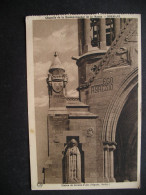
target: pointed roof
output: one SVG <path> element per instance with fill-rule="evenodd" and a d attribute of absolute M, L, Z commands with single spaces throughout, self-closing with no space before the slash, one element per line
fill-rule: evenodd
<path fill-rule="evenodd" d="M 62 64 L 57 54 L 57 52 L 55 52 L 54 56 L 54 60 L 50 67 L 49 72 L 51 73 L 56 69 L 61 69 L 65 72 L 64 66 Z"/>

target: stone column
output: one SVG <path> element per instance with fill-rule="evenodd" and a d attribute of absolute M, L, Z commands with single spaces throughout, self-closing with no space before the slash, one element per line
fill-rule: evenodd
<path fill-rule="evenodd" d="M 88 52 L 92 47 L 91 44 L 91 35 L 92 37 L 91 32 L 90 28 L 91 30 L 90 25 L 90 19 L 84 19 L 84 53 Z"/>
<path fill-rule="evenodd" d="M 100 49 L 105 50 L 106 50 L 106 30 L 105 19 L 100 19 Z"/>
<path fill-rule="evenodd" d="M 118 19 L 114 19 L 114 25 L 115 37 L 117 37 L 118 33 L 119 35 L 120 29 L 120 18 L 116 18 Z"/>
<path fill-rule="evenodd" d="M 109 152 L 109 148 L 107 144 L 105 145 L 104 146 L 104 182 L 108 182 L 109 169 L 108 168 L 108 160 Z"/>
<path fill-rule="evenodd" d="M 84 20 L 83 19 L 79 19 L 78 22 L 78 44 L 79 52 L 79 56 L 83 54 L 83 45 L 84 39 L 83 41 L 84 37 L 84 28 L 83 30 L 84 26 Z"/>
<path fill-rule="evenodd" d="M 116 181 L 114 177 L 114 153 L 113 153 L 116 147 L 115 146 L 113 142 L 109 142 L 107 141 L 103 143 L 104 145 L 104 181 L 107 182 L 114 182 Z"/>
<path fill-rule="evenodd" d="M 109 181 L 111 182 L 115 182 L 114 173 L 114 153 L 115 147 L 113 144 L 111 147 L 110 145 L 109 152 L 109 159 L 110 163 L 109 161 L 110 165 L 110 174 Z"/>

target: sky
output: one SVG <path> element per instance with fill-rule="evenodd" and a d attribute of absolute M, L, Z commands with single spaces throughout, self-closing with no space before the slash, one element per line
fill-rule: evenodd
<path fill-rule="evenodd" d="M 34 68 L 35 90 L 35 107 L 43 107 L 48 106 L 48 92 L 46 80 L 49 68 L 54 58 L 54 53 L 57 52 L 60 60 L 63 65 L 64 65 L 66 73 L 68 76 L 67 92 L 67 96 L 73 96 L 77 97 L 79 93 L 75 90 L 78 86 L 78 69 L 76 63 L 76 61 L 72 60 L 72 56 L 78 56 L 78 34 L 77 19 L 63 19 L 59 20 L 41 20 L 33 21 L 33 44 L 34 64 Z"/>

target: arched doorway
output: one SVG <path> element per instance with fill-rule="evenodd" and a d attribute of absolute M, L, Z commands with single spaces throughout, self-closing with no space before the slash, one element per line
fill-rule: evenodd
<path fill-rule="evenodd" d="M 138 111 L 137 86 L 134 88 L 129 95 L 127 100 L 123 108 L 118 121 L 116 131 L 116 136 L 115 140 L 117 144 L 116 150 L 114 152 L 114 176 L 117 182 L 130 181 L 136 181 L 137 179 L 137 131 L 138 127 L 137 124 L 138 117 L 137 115 Z"/>
<path fill-rule="evenodd" d="M 108 182 L 123 181 L 128 180 L 132 181 L 136 180 L 136 170 L 137 160 L 137 156 L 132 154 L 136 154 L 137 146 L 137 134 L 133 132 L 137 132 L 137 100 L 138 96 L 137 92 L 138 80 L 138 69 L 136 68 L 124 79 L 120 86 L 118 91 L 114 95 L 110 103 L 105 116 L 104 120 L 102 137 L 103 141 L 104 163 L 104 180 Z M 127 115 L 132 117 L 133 113 L 135 113 L 135 118 L 132 119 L 132 121 L 126 116 L 128 112 L 130 113 Z M 127 153 L 125 158 L 120 158 L 120 154 L 124 155 L 123 151 Z M 126 140 L 128 137 L 128 141 L 124 144 L 121 145 L 122 140 Z M 122 166 L 127 166 L 123 174 L 122 171 Z M 129 160 L 128 164 L 123 165 L 125 160 Z M 128 144 L 131 144 L 131 147 L 128 147 Z M 128 174 L 128 178 L 124 175 Z M 131 166 L 132 163 L 136 165 Z M 120 166 L 121 168 L 116 168 Z M 115 180 L 115 175 L 117 176 Z M 126 133 L 129 132 L 129 135 Z M 128 158 L 129 153 L 130 157 Z M 119 169 L 121 170 L 119 173 Z M 125 172 L 128 171 L 128 173 Z M 127 149 L 126 147 L 127 144 Z M 116 174 L 115 173 L 116 170 Z"/>

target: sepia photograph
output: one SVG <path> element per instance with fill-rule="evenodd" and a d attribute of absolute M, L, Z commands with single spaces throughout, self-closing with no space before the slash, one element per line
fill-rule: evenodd
<path fill-rule="evenodd" d="M 27 68 L 28 119 L 29 121 L 29 140 L 30 152 L 31 186 L 32 190 L 53 190 L 84 189 L 99 189 L 140 188 L 141 140 L 141 16 L 138 14 L 93 14 L 89 15 L 62 15 L 30 16 L 26 17 Z"/>

